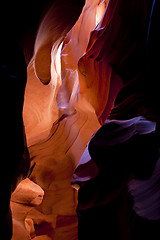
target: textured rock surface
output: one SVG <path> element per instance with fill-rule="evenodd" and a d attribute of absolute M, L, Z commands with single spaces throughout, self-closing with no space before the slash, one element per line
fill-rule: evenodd
<path fill-rule="evenodd" d="M 46 235 L 50 232 L 50 239 L 77 239 L 77 218 L 76 214 L 77 200 L 77 190 L 71 186 L 71 178 L 91 136 L 100 126 L 93 108 L 87 103 L 85 99 L 76 102 L 74 106 L 72 104 L 72 109 L 68 108 L 58 110 L 56 100 L 52 106 L 56 106 L 57 113 L 53 116 L 61 115 L 53 123 L 49 130 L 47 123 L 45 126 L 45 121 L 38 122 L 39 118 L 36 118 L 37 124 L 28 138 L 28 143 L 32 143 L 29 149 L 30 156 L 32 160 L 31 163 L 34 167 L 30 177 L 31 180 L 35 182 L 40 186 L 41 186 L 45 193 L 42 204 L 38 207 L 30 211 L 27 217 L 32 219 L 36 225 L 36 231 L 38 235 Z M 32 92 L 30 92 L 29 103 L 32 102 L 32 116 L 37 117 L 33 107 L 37 105 L 34 101 L 34 94 L 32 99 Z M 39 117 L 44 116 L 44 118 L 48 117 L 47 113 L 45 114 L 46 109 L 40 112 L 45 115 L 39 115 Z M 51 86 L 47 85 L 46 89 L 46 93 Z M 41 129 L 41 133 L 44 132 L 44 135 L 40 135 L 39 128 Z M 39 83 L 37 78 L 35 76 L 35 81 Z M 47 109 L 47 112 L 54 113 Z M 28 129 L 33 128 L 28 125 Z M 46 94 L 43 94 L 45 100 Z M 30 108 L 26 108 L 28 112 Z M 26 133 L 27 131 L 27 123 L 26 125 Z M 49 117 L 46 121 L 50 120 Z M 85 111 L 83 107 L 83 106 L 85 106 Z M 49 95 L 48 98 L 50 100 Z M 42 97 L 41 100 L 43 102 Z"/>
<path fill-rule="evenodd" d="M 0 63 L 0 72 L 3 78 L 3 90 L 9 82 L 8 92 L 10 104 L 7 108 L 2 108 L 6 129 L 3 139 L 8 140 L 7 136 L 12 136 L 12 143 L 8 151 L 8 157 L 15 160 L 8 166 L 8 160 L 2 166 L 6 174 L 6 180 L 3 188 L 4 196 L 4 216 L 11 216 L 9 211 L 9 202 L 11 190 L 15 190 L 12 194 L 10 203 L 13 217 L 13 235 L 12 240 L 46 240 L 78 240 L 106 238 L 111 234 L 113 239 L 122 240 L 133 240 L 143 239 L 144 230 L 147 225 L 146 235 L 152 233 L 157 234 L 160 224 L 158 207 L 159 191 L 157 187 L 159 161 L 156 166 L 159 154 L 158 149 L 159 145 L 158 124 L 156 129 L 156 122 L 160 117 L 157 84 L 159 61 L 155 60 L 159 54 L 159 39 L 156 35 L 157 29 L 154 24 L 159 21 L 159 8 L 158 1 L 146 0 L 109 0 L 102 1 L 96 0 L 55 0 L 31 6 L 28 2 L 25 11 L 13 18 L 12 38 L 17 35 L 13 43 L 14 49 L 9 42 L 8 25 L 4 26 L 2 44 L 2 55 Z M 23 139 L 23 120 L 25 127 L 26 137 L 31 163 L 31 168 L 28 178 L 22 181 L 28 171 L 29 165 L 25 139 Z M 27 82 L 25 96 L 24 91 L 26 80 L 26 67 L 24 56 L 28 65 L 27 70 Z M 24 27 L 21 33 L 19 25 L 19 19 L 23 20 Z M 148 208 L 148 202 L 153 204 L 153 208 Z M 11 115 L 8 109 L 14 110 Z M 154 194 L 150 200 L 150 192 Z M 13 16 L 12 10 L 8 13 Z M 141 234 L 137 235 L 140 228 Z M 15 4 L 14 9 L 19 5 Z"/>
<path fill-rule="evenodd" d="M 84 96 L 79 93 L 78 68 L 78 59 L 84 54 L 89 38 L 90 31 L 95 27 L 97 3 L 88 2 L 81 15 L 77 23 L 67 35 L 63 43 L 59 45 L 62 41 L 61 36 L 57 35 L 57 41 L 53 44 L 51 54 L 49 53 L 51 60 L 51 76 L 50 83 L 45 87 L 36 76 L 38 75 L 34 55 L 28 67 L 28 77 L 25 95 L 24 112 L 24 120 L 31 161 L 32 172 L 29 178 L 44 190 L 44 197 L 42 203 L 38 206 L 28 210 L 26 217 L 29 221 L 32 227 L 26 229 L 32 229 L 29 235 L 37 239 L 41 238 L 52 239 L 77 239 L 78 221 L 76 213 L 77 201 L 77 190 L 71 186 L 71 181 L 72 177 L 78 163 L 92 135 L 100 126 L 94 109 Z M 82 32 L 81 25 L 84 26 L 84 17 L 87 18 L 90 29 L 86 28 L 86 35 L 82 35 Z M 35 51 L 35 57 L 37 57 L 36 50 L 40 40 L 36 40 Z M 40 29 L 37 38 L 42 34 Z M 51 38 L 50 32 L 45 35 Z M 79 36 L 82 36 L 81 41 L 78 41 Z M 19 206 L 14 204 L 13 209 Z M 18 196 L 16 202 L 18 205 Z M 90 11 L 94 11 L 91 15 Z M 53 30 L 52 34 L 55 38 Z M 87 9 L 90 5 L 90 10 Z"/>
<path fill-rule="evenodd" d="M 40 204 L 41 204 L 42 200 L 43 200 L 44 192 L 41 187 L 31 181 L 27 178 L 25 180 L 21 181 L 21 182 L 13 193 L 11 197 L 11 207 L 13 218 L 13 235 L 12 239 L 18 240 L 23 239 L 31 239 L 31 235 L 32 237 L 34 233 L 35 234 L 34 224 L 32 220 L 27 218 L 28 213 L 30 212 L 32 208 Z"/>

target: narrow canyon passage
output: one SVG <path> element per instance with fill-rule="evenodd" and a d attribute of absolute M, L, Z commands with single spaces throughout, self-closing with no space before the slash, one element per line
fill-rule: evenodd
<path fill-rule="evenodd" d="M 36 32 L 34 24 L 31 33 L 34 29 L 33 37 L 29 32 L 23 43 L 23 51 L 27 66 L 27 81 L 24 94 L 23 115 L 23 120 L 26 137 L 26 143 L 31 164 L 29 172 L 23 175 L 23 167 L 18 168 L 18 176 L 14 176 L 15 189 L 12 193 L 10 204 L 12 213 L 13 229 L 12 240 L 71 240 L 100 239 L 107 238 L 112 232 L 113 240 L 138 240 L 144 232 L 145 226 L 148 225 L 148 234 L 156 233 L 160 225 L 159 193 L 158 184 L 160 174 L 159 169 L 159 108 L 157 80 L 159 61 L 155 60 L 160 51 L 155 25 L 159 20 L 160 7 L 156 1 L 148 0 L 85 0 L 55 0 L 47 2 L 44 8 Z M 7 67 L 1 64 L 2 72 L 8 71 Z M 8 76 L 14 79 L 14 75 L 7 72 Z M 137 235 L 140 228 L 141 235 Z M 151 209 L 148 203 L 153 204 Z M 152 192 L 153 197 L 149 198 Z"/>

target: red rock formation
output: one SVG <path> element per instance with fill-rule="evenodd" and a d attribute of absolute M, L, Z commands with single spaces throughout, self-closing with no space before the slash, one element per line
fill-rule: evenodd
<path fill-rule="evenodd" d="M 84 53 L 89 39 L 90 31 L 96 26 L 96 10 L 99 2 L 88 1 L 86 4 L 78 21 L 67 35 L 62 45 L 61 43 L 68 30 L 75 21 L 77 14 L 75 11 L 72 19 L 66 20 L 65 16 L 66 12 L 66 7 L 69 8 L 68 1 L 66 6 L 56 2 L 43 20 L 38 32 L 35 44 L 35 52 L 28 66 L 28 77 L 25 95 L 24 112 L 24 121 L 31 160 L 33 168 L 30 179 L 41 187 L 44 191 L 44 198 L 40 206 L 25 210 L 26 206 L 23 204 L 21 211 L 26 212 L 25 218 L 30 219 L 33 224 L 31 235 L 36 238 L 51 239 L 77 239 L 77 218 L 76 214 L 77 200 L 77 190 L 71 186 L 71 179 L 77 165 L 89 141 L 91 136 L 100 126 L 94 109 L 84 96 L 79 93 L 78 66 L 78 60 Z M 62 22 L 58 22 L 60 30 L 56 33 L 57 23 L 55 25 L 55 14 L 53 20 L 51 13 L 56 10 L 64 7 Z M 13 218 L 18 207 L 17 203 L 12 206 Z M 89 30 L 86 25 L 86 34 L 83 35 L 85 23 L 88 19 Z M 52 27 L 46 29 L 46 21 Z M 76 2 L 75 9 L 77 6 L 79 12 L 79 6 Z M 12 239 L 16 238 L 15 231 Z M 41 83 L 48 84 L 46 87 Z M 23 232 L 25 237 L 26 231 Z M 49 41 L 49 45 L 45 43 Z"/>
<path fill-rule="evenodd" d="M 84 6 L 84 0 L 55 0 L 46 2 L 44 11 L 40 10 L 37 14 L 35 19 L 31 18 L 34 24 L 25 28 L 20 40 L 28 67 L 27 72 L 27 81 L 23 111 L 23 117 L 31 163 L 31 170 L 28 178 L 20 183 L 12 195 L 11 202 L 13 217 L 13 240 L 28 239 L 41 240 L 78 240 L 78 220 L 76 211 L 78 200 L 78 190 L 80 186 L 78 211 L 87 210 L 83 216 L 85 228 L 87 224 L 87 219 L 94 219 L 94 215 L 101 218 L 101 212 L 108 213 L 111 217 L 108 221 L 111 226 L 110 230 L 114 229 L 115 220 L 118 228 L 123 229 L 122 235 L 127 239 L 129 232 L 124 231 L 128 209 L 133 206 L 126 195 L 127 189 L 125 180 L 131 177 L 127 175 L 125 161 L 120 177 L 125 186 L 118 182 L 118 194 L 117 190 L 117 182 L 118 170 L 115 178 L 110 171 L 115 167 L 111 164 L 103 164 L 102 156 L 106 149 L 104 145 L 100 144 L 101 151 L 97 150 L 96 140 L 101 132 L 103 142 L 105 137 L 105 125 L 101 128 L 106 119 L 126 119 L 141 115 L 153 117 L 153 112 L 157 115 L 153 104 L 148 104 L 148 95 L 149 77 L 144 85 L 146 75 L 145 71 L 146 63 L 146 42 L 149 19 L 152 1 L 148 0 L 136 0 L 132 1 L 120 0 L 101 1 L 97 0 L 86 0 Z M 12 184 L 16 185 L 18 176 L 14 173 Z M 83 230 L 80 225 L 80 239 L 85 239 Z M 126 214 L 121 214 L 118 220 L 116 210 L 120 212 L 124 209 Z M 104 174 L 100 176 L 97 184 L 95 179 L 101 170 Z M 105 228 L 105 223 L 99 222 L 98 229 Z M 26 169 L 20 166 L 20 177 Z M 90 149 L 91 158 L 87 149 L 91 138 Z M 109 175 L 115 184 L 109 185 Z M 21 101 L 20 113 L 22 113 L 23 100 Z M 89 232 L 95 230 L 89 225 Z M 108 132 L 113 135 L 111 126 Z M 95 149 L 100 157 L 93 153 Z M 93 238 L 99 234 L 92 233 Z M 116 148 L 115 157 L 119 153 Z M 109 174 L 105 175 L 105 167 Z M 95 192 L 94 184 L 98 185 Z M 107 190 L 103 192 L 103 190 L 107 185 Z M 100 206 L 101 211 L 95 209 Z M 31 28 L 34 32 L 27 31 Z M 2 65 L 3 71 L 7 70 Z M 122 134 L 122 140 L 126 134 Z M 78 182 L 79 186 L 73 185 Z M 93 194 L 88 196 L 88 192 Z M 122 209 L 124 205 L 128 207 Z M 100 127 L 100 130 L 94 134 Z M 116 144 L 118 140 L 114 139 Z M 112 194 L 108 193 L 110 189 Z M 111 201 L 111 205 L 107 204 Z"/>

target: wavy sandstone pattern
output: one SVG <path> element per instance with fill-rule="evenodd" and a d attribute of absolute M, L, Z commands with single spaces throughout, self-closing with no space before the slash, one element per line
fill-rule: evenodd
<path fill-rule="evenodd" d="M 150 85 L 149 73 L 145 70 L 148 65 L 146 58 L 146 41 L 152 1 L 148 0 L 136 0 L 132 1 L 120 0 L 89 0 L 83 1 L 79 0 L 55 0 L 49 10 L 43 17 L 36 36 L 33 56 L 28 65 L 28 73 L 23 112 L 23 116 L 28 146 L 31 162 L 31 169 L 30 174 L 26 180 L 22 181 L 12 195 L 11 204 L 13 215 L 13 240 L 27 240 L 31 239 L 38 240 L 85 240 L 84 236 L 89 239 L 98 237 L 92 229 L 92 224 L 106 232 L 104 222 L 97 220 L 106 213 L 111 217 L 108 221 L 112 233 L 115 226 L 112 222 L 120 220 L 120 226 L 123 230 L 121 239 L 128 240 L 129 229 L 124 230 L 125 223 L 131 223 L 127 219 L 130 206 L 136 208 L 136 203 L 139 203 L 139 194 L 143 196 L 143 191 L 138 188 L 133 189 L 135 183 L 141 184 L 142 188 L 149 182 L 151 186 L 158 180 L 154 178 L 150 178 L 157 160 L 157 139 L 155 134 L 151 145 L 147 142 L 152 140 L 146 129 L 149 125 L 154 133 L 157 123 L 150 123 L 158 118 L 155 106 L 151 104 L 148 96 Z M 152 164 L 149 158 L 146 172 L 142 172 L 144 162 L 138 163 L 139 157 L 129 163 L 127 157 L 123 158 L 125 153 L 129 155 L 133 147 L 140 148 L 135 144 L 141 142 L 137 136 L 141 136 L 144 144 L 143 151 L 147 143 L 149 154 L 152 143 L 156 149 Z M 135 205 L 131 204 L 128 194 L 128 181 L 132 179 L 129 189 L 135 201 Z M 84 226 L 80 224 L 84 230 L 80 231 L 78 237 L 78 217 L 84 219 Z M 114 161 L 106 162 L 103 155 L 110 157 Z M 145 182 L 137 182 L 134 178 L 144 178 Z M 90 214 L 91 223 L 87 222 L 87 210 Z M 119 153 L 125 162 L 116 162 L 119 158 Z M 138 208 L 137 212 L 142 213 L 143 208 Z M 143 123 L 141 129 L 137 127 L 139 123 Z M 130 124 L 135 129 L 130 132 Z M 124 148 L 116 147 L 124 143 Z M 85 234 L 85 229 L 89 231 L 89 236 Z M 159 194 L 157 188 L 155 194 Z M 116 214 L 120 212 L 120 218 Z M 112 145 L 109 140 L 113 140 Z"/>

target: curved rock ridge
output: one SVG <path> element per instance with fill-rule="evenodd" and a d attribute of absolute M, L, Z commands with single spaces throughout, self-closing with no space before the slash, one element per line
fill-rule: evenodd
<path fill-rule="evenodd" d="M 12 161 L 7 175 L 8 185 L 4 185 L 4 192 L 7 197 L 7 202 L 4 198 L 6 224 L 11 218 L 9 207 L 10 194 L 12 190 L 11 203 L 13 226 L 13 235 L 12 240 L 26 240 L 33 239 L 62 240 L 107 239 L 111 235 L 113 239 L 122 240 L 134 240 L 143 239 L 148 236 L 153 240 L 159 233 L 160 220 L 159 215 L 159 192 L 158 188 L 159 174 L 159 130 L 160 122 L 158 77 L 159 73 L 159 35 L 157 35 L 157 27 L 160 22 L 160 4 L 158 0 L 75 0 L 49 0 L 36 6 L 29 5 L 26 9 L 27 13 L 17 15 L 12 24 L 16 26 L 13 45 L 9 44 L 9 35 L 5 29 L 2 41 L 2 50 L 0 72 L 5 81 L 1 81 L 5 90 L 6 80 L 9 86 L 10 105 L 3 109 L 3 116 L 7 116 L 4 121 L 4 126 L 8 125 L 6 136 L 12 135 L 12 145 L 9 157 L 18 161 Z M 20 19 L 24 21 L 24 27 L 21 32 L 19 26 Z M 7 109 L 14 109 L 12 116 Z M 10 118 L 14 123 L 15 129 L 10 123 Z M 19 93 L 17 86 L 22 86 Z M 14 112 L 18 114 L 16 120 Z M 28 171 L 30 161 L 32 165 Z M 12 227 L 11 220 L 8 226 Z M 26 141 L 24 135 L 24 129 L 26 134 Z M 6 160 L 5 171 L 8 163 Z"/>

